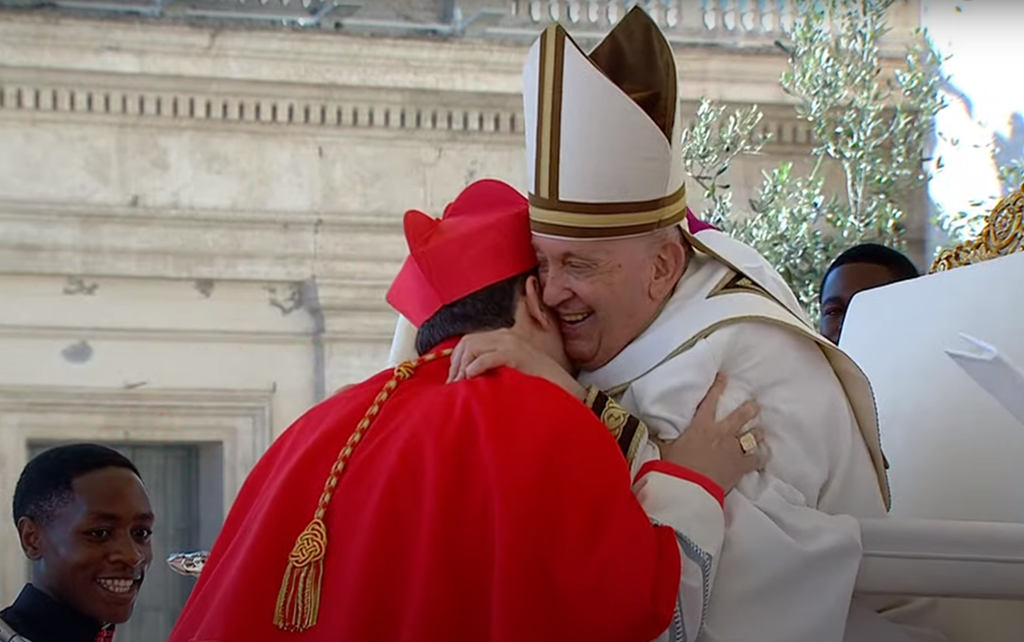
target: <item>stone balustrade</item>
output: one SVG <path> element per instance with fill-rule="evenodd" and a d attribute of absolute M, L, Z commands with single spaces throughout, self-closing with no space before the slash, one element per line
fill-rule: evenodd
<path fill-rule="evenodd" d="M 447 3 L 434 0 L 177 0 L 53 0 L 47 4 L 52 10 L 105 15 L 129 14 L 157 18 L 196 21 L 208 20 L 249 25 L 262 24 L 358 33 L 362 32 L 418 36 L 515 38 L 536 36 L 538 26 L 557 20 L 569 26 L 584 40 L 601 36 L 634 6 L 642 6 L 663 28 L 670 41 L 678 44 L 711 41 L 728 46 L 770 42 L 787 34 L 800 14 L 800 0 L 465 0 Z M 914 27 L 918 24 L 919 0 L 899 0 L 891 10 L 893 27 Z M 0 0 L 0 7 L 37 7 L 33 0 Z"/>
<path fill-rule="evenodd" d="M 628 10 L 637 5 L 643 7 L 668 34 L 710 31 L 734 33 L 738 35 L 747 34 L 782 33 L 792 27 L 797 13 L 795 0 L 583 0 L 519 0 L 511 3 L 513 14 L 525 17 L 535 23 L 554 21 L 606 29 L 617 22 Z"/>

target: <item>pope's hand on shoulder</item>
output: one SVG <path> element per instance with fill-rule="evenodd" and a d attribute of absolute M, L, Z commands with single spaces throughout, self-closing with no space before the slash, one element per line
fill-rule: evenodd
<path fill-rule="evenodd" d="M 582 401 L 586 396 L 586 389 L 552 357 L 532 345 L 508 329 L 500 329 L 466 335 L 458 343 L 452 355 L 448 382 L 454 382 L 479 376 L 498 367 L 511 367 L 523 373 L 545 379 L 561 387 Z"/>

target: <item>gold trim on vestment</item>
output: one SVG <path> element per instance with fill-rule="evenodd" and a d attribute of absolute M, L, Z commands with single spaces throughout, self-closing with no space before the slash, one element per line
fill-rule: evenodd
<path fill-rule="evenodd" d="M 686 218 L 685 185 L 672 194 L 648 201 L 619 203 L 593 203 L 562 201 L 560 181 L 562 103 L 564 91 L 565 51 L 569 42 L 590 65 L 644 112 L 666 137 L 670 148 L 674 147 L 678 89 L 674 54 L 658 27 L 644 11 L 634 7 L 613 29 L 590 55 L 586 54 L 560 25 L 550 25 L 542 35 L 539 44 L 537 118 L 533 184 L 529 194 L 532 231 L 545 235 L 566 238 L 615 238 L 642 234 L 671 226 Z"/>
<path fill-rule="evenodd" d="M 530 211 L 531 227 L 535 232 L 569 238 L 618 237 L 653 231 L 670 227 L 683 221 L 686 216 L 686 195 L 685 186 L 681 186 L 675 193 L 667 197 L 646 201 L 615 203 L 585 203 L 556 201 L 530 196 Z"/>
<path fill-rule="evenodd" d="M 732 323 L 745 321 L 766 322 L 777 326 L 803 331 L 804 336 L 815 342 L 832 364 L 831 354 L 842 354 L 855 369 L 859 369 L 853 361 L 835 346 L 825 339 L 796 313 L 780 301 L 769 291 L 765 290 L 763 296 L 786 311 L 794 321 L 790 323 L 766 316 L 756 315 L 746 315 L 722 320 L 710 325 L 679 346 L 657 364 L 640 375 L 607 391 L 608 395 L 614 397 L 620 396 L 636 381 L 647 375 L 668 361 L 693 347 L 697 342 L 723 327 Z M 881 436 L 877 421 L 877 406 L 872 392 L 872 403 L 874 407 L 874 431 L 870 431 L 860 422 L 860 417 L 856 417 L 858 428 L 865 440 L 875 467 L 885 506 L 888 511 L 891 507 L 891 489 L 887 472 L 888 464 L 881 448 Z M 698 239 L 690 230 L 685 220 L 681 226 L 684 236 L 694 248 L 713 258 L 737 274 L 746 274 L 731 262 Z M 846 393 L 847 387 L 844 379 L 837 371 L 837 377 Z M 732 292 L 736 294 L 744 293 L 743 288 Z M 855 403 L 847 393 L 852 409 Z M 867 383 L 870 391 L 870 384 L 862 372 L 861 375 Z M 754 285 L 760 285 L 752 279 Z M 724 285 L 720 280 L 718 286 Z"/>
<path fill-rule="evenodd" d="M 711 290 L 706 297 L 707 300 L 715 297 L 739 292 L 753 294 L 760 296 L 774 303 L 778 303 L 776 299 L 762 287 L 744 274 L 735 272 L 730 269 L 719 282 Z"/>
<path fill-rule="evenodd" d="M 566 33 L 559 25 L 551 25 L 545 31 L 540 40 L 538 111 L 534 192 L 545 197 L 558 196 L 558 172 L 560 159 L 561 113 L 564 65 L 564 53 Z"/>
<path fill-rule="evenodd" d="M 580 241 L 592 240 L 597 241 L 613 239 L 617 240 L 641 236 L 663 229 L 667 229 L 685 220 L 686 213 L 684 209 L 678 215 L 668 219 L 626 227 L 622 226 L 601 228 L 597 227 L 572 227 L 548 224 L 537 221 L 531 221 L 531 231 L 536 235 L 543 237 L 567 240 Z"/>
<path fill-rule="evenodd" d="M 641 446 L 649 440 L 649 429 L 641 419 L 632 439 L 626 455 L 627 463 L 632 467 Z"/>
<path fill-rule="evenodd" d="M 536 194 L 529 195 L 529 202 L 531 206 L 541 209 L 567 213 L 606 215 L 651 212 L 667 208 L 682 203 L 685 207 L 686 189 L 685 184 L 681 184 L 673 193 L 662 197 L 638 201 L 585 202 L 579 201 L 570 201 L 558 198 L 546 198 Z"/>
<path fill-rule="evenodd" d="M 666 363 L 691 349 L 699 342 L 725 326 L 743 322 L 765 323 L 796 331 L 793 324 L 762 315 L 741 315 L 712 323 L 678 346 L 656 364 L 642 373 L 617 386 L 611 388 L 605 393 L 610 397 L 618 397 L 625 393 L 635 382 L 645 377 Z M 857 418 L 858 428 L 864 438 L 876 470 L 876 476 L 878 480 L 886 509 L 891 509 L 891 489 L 886 471 L 888 466 L 881 448 L 881 438 L 876 426 L 874 440 L 877 444 L 877 452 L 872 447 L 871 442 Z M 813 331 L 808 331 L 803 335 L 819 345 L 824 353 L 827 346 L 825 338 L 816 337 Z M 846 394 L 846 385 L 837 372 L 837 379 Z M 807 327 L 800 323 L 800 327 Z M 831 345 L 831 349 L 838 349 Z M 851 410 L 853 405 L 851 400 Z"/>
<path fill-rule="evenodd" d="M 584 401 L 587 407 L 596 414 L 616 441 L 631 470 L 641 446 L 647 441 L 649 432 L 643 421 L 637 416 L 630 413 L 595 386 L 589 386 Z"/>
<path fill-rule="evenodd" d="M 654 210 L 614 214 L 610 213 L 601 215 L 571 213 L 562 211 L 548 210 L 530 205 L 530 216 L 534 221 L 554 225 L 589 228 L 602 228 L 632 226 L 653 223 L 661 223 L 681 214 L 685 217 L 685 201 Z"/>
<path fill-rule="evenodd" d="M 721 255 L 713 250 L 697 238 L 696 234 L 691 232 L 688 225 L 683 225 L 682 230 L 683 234 L 686 239 L 694 248 L 711 257 L 731 270 L 735 273 L 745 275 L 744 271 L 740 269 Z M 780 306 L 797 320 L 798 324 L 814 332 L 818 330 L 812 327 L 801 317 L 778 299 L 769 291 L 765 289 L 763 295 Z"/>
<path fill-rule="evenodd" d="M 609 402 L 603 410 L 600 418 L 602 422 L 616 438 L 620 437 L 629 418 L 629 413 L 623 408 L 609 399 Z"/>
<path fill-rule="evenodd" d="M 546 54 L 547 44 L 547 31 L 539 39 L 538 82 L 537 107 L 537 124 L 535 138 L 534 183 L 531 190 L 538 193 L 548 193 L 548 188 L 547 184 L 548 176 L 547 170 L 550 153 L 546 146 L 550 138 L 546 130 L 549 125 L 548 110 L 550 91 L 549 85 L 551 73 L 547 66 L 553 63 Z M 554 25 L 548 27 L 549 32 Z"/>
<path fill-rule="evenodd" d="M 554 31 L 552 46 L 553 72 L 551 95 L 551 106 L 550 121 L 548 130 L 550 138 L 548 146 L 548 195 L 557 196 L 560 192 L 561 125 L 562 118 L 563 88 L 565 45 L 567 33 L 560 28 Z"/>

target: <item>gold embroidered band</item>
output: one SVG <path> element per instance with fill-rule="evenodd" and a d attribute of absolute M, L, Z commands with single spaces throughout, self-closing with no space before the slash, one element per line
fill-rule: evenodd
<path fill-rule="evenodd" d="M 653 231 L 677 224 L 686 217 L 686 195 L 685 185 L 669 196 L 648 201 L 613 203 L 585 203 L 561 201 L 530 194 L 530 217 L 532 230 L 538 234 L 571 238 L 606 238 L 624 236 Z"/>
<path fill-rule="evenodd" d="M 631 468 L 638 451 L 643 442 L 647 440 L 648 432 L 646 425 L 638 418 L 632 415 L 599 389 L 591 385 L 584 403 L 602 422 L 616 440 L 622 453 Z"/>
<path fill-rule="evenodd" d="M 541 37 L 540 46 L 540 63 L 538 105 L 538 116 L 534 186 L 532 191 L 546 197 L 559 194 L 559 178 L 562 98 L 563 90 L 564 55 L 567 34 L 561 26 L 554 24 L 549 26 Z"/>

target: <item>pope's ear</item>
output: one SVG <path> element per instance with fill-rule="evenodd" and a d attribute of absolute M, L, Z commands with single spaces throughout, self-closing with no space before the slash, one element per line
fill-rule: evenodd
<path fill-rule="evenodd" d="M 523 295 L 527 311 L 531 319 L 537 324 L 545 329 L 553 322 L 550 314 L 546 306 L 543 301 L 541 285 L 537 275 L 529 275 L 525 281 Z"/>
<path fill-rule="evenodd" d="M 680 235 L 673 230 L 657 236 L 657 243 L 656 250 L 653 256 L 651 279 L 649 285 L 649 295 L 652 300 L 661 301 L 670 296 L 685 271 L 689 261 L 690 244 Z"/>

